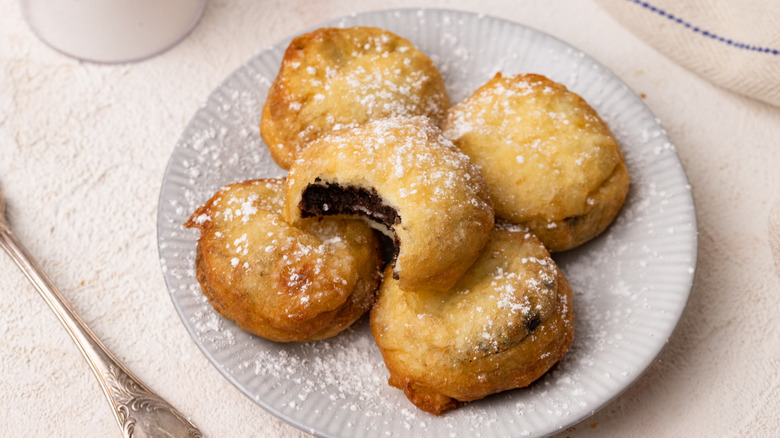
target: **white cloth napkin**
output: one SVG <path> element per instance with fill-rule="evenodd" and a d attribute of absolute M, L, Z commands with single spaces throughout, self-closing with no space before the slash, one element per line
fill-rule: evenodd
<path fill-rule="evenodd" d="M 780 107 L 780 2 L 761 0 L 596 0 L 599 4 L 615 18 L 639 37 L 673 60 L 715 84 L 738 93 L 775 105 Z"/>

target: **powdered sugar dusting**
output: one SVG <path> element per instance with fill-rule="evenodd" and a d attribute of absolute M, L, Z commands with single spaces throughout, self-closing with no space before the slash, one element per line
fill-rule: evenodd
<path fill-rule="evenodd" d="M 412 178 L 403 189 L 402 196 L 419 198 L 419 203 L 425 205 L 457 205 L 461 203 L 474 204 L 477 208 L 490 209 L 483 188 L 477 180 L 479 174 L 474 169 L 469 158 L 459 150 L 423 117 L 389 117 L 373 121 L 361 127 L 360 147 L 356 148 L 349 134 L 337 132 L 329 136 L 332 152 L 341 162 L 360 163 L 368 167 L 372 174 L 383 175 L 387 178 L 406 181 L 409 174 Z M 448 215 L 452 212 L 442 208 L 436 212 L 439 217 Z M 289 176 L 292 181 L 298 176 L 294 167 Z M 333 157 L 321 157 L 324 162 Z M 307 163 L 312 161 L 311 157 L 306 157 Z"/>
<path fill-rule="evenodd" d="M 555 257 L 572 285 L 577 316 L 575 341 L 567 357 L 530 388 L 499 394 L 436 418 L 414 409 L 400 391 L 386 385 L 387 373 L 364 320 L 334 340 L 298 345 L 275 344 L 248 335 L 216 314 L 198 288 L 193 267 L 196 232 L 183 230 L 179 225 L 222 185 L 246 179 L 284 175 L 274 165 L 259 138 L 257 123 L 267 90 L 278 69 L 285 42 L 274 50 L 262 53 L 222 84 L 189 126 L 175 150 L 163 186 L 158 217 L 161 264 L 173 301 L 191 335 L 221 372 L 264 407 L 321 434 L 367 436 L 422 436 L 443 437 L 535 436 L 555 432 L 592 413 L 632 382 L 667 339 L 684 304 L 696 257 L 680 242 L 695 244 L 695 223 L 689 191 L 673 148 L 657 122 L 634 95 L 601 66 L 577 50 L 517 24 L 458 12 L 422 11 L 426 25 L 420 28 L 416 11 L 389 11 L 344 18 L 332 25 L 377 25 L 407 38 L 438 64 L 454 101 L 464 98 L 499 70 L 507 73 L 538 72 L 567 85 L 594 106 L 620 141 L 633 179 L 632 191 L 616 223 L 601 237 L 581 248 Z M 513 53 L 486 51 L 484 41 L 500 33 Z"/>
<path fill-rule="evenodd" d="M 383 30 L 363 27 L 353 27 L 345 29 L 319 29 L 303 36 L 293 42 L 296 48 L 283 60 L 279 74 L 275 81 L 270 102 L 288 102 L 285 106 L 270 105 L 263 123 L 263 133 L 267 138 L 284 136 L 283 148 L 300 149 L 306 143 L 331 130 L 353 127 L 375 118 L 391 116 L 412 116 L 423 115 L 432 119 L 438 124 L 443 123 L 449 99 L 438 71 L 431 65 L 430 60 L 407 41 Z"/>

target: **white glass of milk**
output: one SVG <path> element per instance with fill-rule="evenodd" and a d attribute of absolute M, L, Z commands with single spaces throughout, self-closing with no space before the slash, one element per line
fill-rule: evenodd
<path fill-rule="evenodd" d="M 195 26 L 202 16 L 207 0 L 21 0 L 22 10 L 33 31 L 49 46 L 69 56 L 88 61 L 104 63 L 113 63 L 139 61 L 160 53 L 180 42 Z"/>

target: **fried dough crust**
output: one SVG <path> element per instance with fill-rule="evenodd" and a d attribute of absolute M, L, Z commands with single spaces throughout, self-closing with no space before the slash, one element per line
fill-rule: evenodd
<path fill-rule="evenodd" d="M 617 215 L 628 193 L 630 178 L 619 145 L 606 124 L 587 102 L 564 86 L 540 75 L 530 73 L 505 78 L 499 73 L 465 100 L 449 110 L 444 130 L 446 136 L 474 161 L 486 178 L 498 219 L 528 227 L 553 252 L 574 248 L 602 233 Z"/>
<path fill-rule="evenodd" d="M 391 116 L 429 116 L 439 127 L 443 124 L 450 102 L 441 76 L 431 60 L 405 39 L 385 30 L 369 27 L 322 28 L 295 38 L 287 48 L 278 74 L 271 87 L 262 113 L 261 134 L 273 158 L 280 167 L 288 169 L 306 143 L 331 130 L 361 124 L 373 119 Z"/>
<path fill-rule="evenodd" d="M 390 373 L 389 385 L 402 389 L 412 403 L 421 409 L 437 415 L 464 402 L 480 399 L 494 393 L 526 386 L 540 377 L 568 352 L 574 336 L 574 315 L 572 291 L 565 277 L 536 237 L 521 228 L 499 226 L 492 234 L 491 239 L 481 256 L 455 286 L 446 292 L 402 291 L 388 269 L 380 289 L 379 298 L 371 312 L 371 330 Z"/>
<path fill-rule="evenodd" d="M 316 140 L 303 150 L 288 174 L 284 214 L 289 223 L 296 223 L 307 215 L 323 216 L 332 215 L 370 218 L 372 224 L 387 234 L 395 243 L 396 254 L 392 270 L 402 289 L 448 290 L 476 259 L 487 242 L 494 224 L 494 212 L 484 180 L 467 157 L 442 136 L 441 131 L 425 117 L 399 118 L 375 120 L 354 128 L 335 131 Z"/>
<path fill-rule="evenodd" d="M 381 273 L 380 243 L 376 232 L 359 221 L 330 219 L 301 221 L 295 226 L 288 225 L 281 217 L 284 191 L 284 178 L 247 181 L 229 185 L 221 189 L 204 205 L 196 209 L 184 227 L 200 229 L 201 234 L 197 244 L 196 273 L 203 292 L 213 306 L 222 316 L 235 322 L 241 329 L 270 340 L 282 342 L 319 340 L 334 336 L 350 325 L 369 309 L 375 300 Z"/>

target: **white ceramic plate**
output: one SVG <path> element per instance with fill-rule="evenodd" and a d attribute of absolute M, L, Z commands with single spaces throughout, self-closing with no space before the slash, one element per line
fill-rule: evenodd
<path fill-rule="evenodd" d="M 263 51 L 237 70 L 213 92 L 185 130 L 170 159 L 161 190 L 158 215 L 158 241 L 162 268 L 174 305 L 194 341 L 214 365 L 233 384 L 262 407 L 307 432 L 329 437 L 425 436 L 430 437 L 500 437 L 548 435 L 584 419 L 619 395 L 647 369 L 672 334 L 688 299 L 696 263 L 696 221 L 690 189 L 676 153 L 653 115 L 629 88 L 602 65 L 580 51 L 552 37 L 519 24 L 469 13 L 441 10 L 402 10 L 373 12 L 335 20 L 322 26 L 370 25 L 385 28 L 408 39 L 433 59 L 445 78 L 453 103 L 461 100 L 499 71 L 505 74 L 536 72 L 562 83 L 589 101 L 608 123 L 621 143 L 632 178 L 632 188 L 620 216 L 604 235 L 578 249 L 556 257 L 575 290 L 576 334 L 571 350 L 559 364 L 529 388 L 499 394 L 436 417 L 416 409 L 400 391 L 386 385 L 388 375 L 365 318 L 343 334 L 331 340 L 300 345 L 279 345 L 247 334 L 217 315 L 201 293 L 193 272 L 197 233 L 180 227 L 187 217 L 222 185 L 251 178 L 279 176 L 285 173 L 275 166 L 259 136 L 260 113 L 269 86 L 277 72 L 289 38 Z"/>

